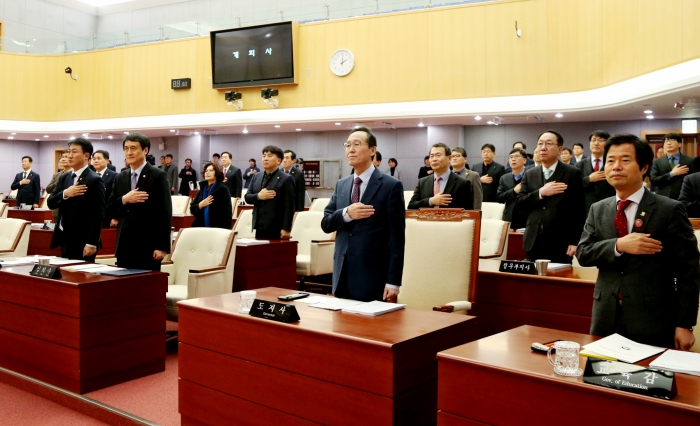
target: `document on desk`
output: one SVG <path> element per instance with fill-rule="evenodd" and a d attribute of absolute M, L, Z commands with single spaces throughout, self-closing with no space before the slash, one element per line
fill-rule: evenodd
<path fill-rule="evenodd" d="M 80 264 L 85 263 L 85 261 L 81 260 L 72 259 L 60 258 L 50 259 L 50 265 L 57 266 Z"/>
<path fill-rule="evenodd" d="M 666 348 L 657 347 L 638 343 L 633 341 L 618 334 L 613 334 L 583 347 L 586 351 L 617 359 L 617 360 L 629 363 L 635 363 L 654 355 L 663 352 Z"/>
<path fill-rule="evenodd" d="M 405 308 L 405 304 L 390 303 L 379 301 L 373 301 L 350 306 L 342 309 L 343 312 L 372 316 L 376 316 L 403 309 Z"/>
<path fill-rule="evenodd" d="M 33 265 L 35 262 L 31 260 L 14 258 L 10 258 L 6 259 L 0 260 L 0 267 L 20 266 L 23 265 Z"/>
<path fill-rule="evenodd" d="M 303 299 L 298 300 L 307 303 L 306 300 L 311 299 L 309 306 L 316 308 L 336 311 L 344 309 L 344 308 L 364 303 L 356 300 L 327 297 L 321 297 L 316 296 Z"/>
<path fill-rule="evenodd" d="M 236 239 L 236 244 L 239 245 L 245 245 L 243 246 L 258 244 L 267 244 L 271 241 L 267 240 L 257 240 L 253 238 L 240 238 Z"/>
<path fill-rule="evenodd" d="M 651 363 L 650 362 L 650 367 L 670 371 L 693 375 L 700 376 L 700 353 L 672 350 L 668 350 Z"/>

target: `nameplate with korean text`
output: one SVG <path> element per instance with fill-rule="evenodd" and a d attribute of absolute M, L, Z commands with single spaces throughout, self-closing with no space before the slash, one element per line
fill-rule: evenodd
<path fill-rule="evenodd" d="M 257 299 L 255 299 L 248 314 L 254 317 L 271 320 L 279 322 L 289 323 L 296 322 L 300 320 L 296 307 L 292 304 L 286 304 Z"/>
<path fill-rule="evenodd" d="M 667 400 L 673 399 L 677 394 L 675 374 L 671 372 L 637 365 L 589 357 L 584 372 L 583 379 L 584 383 L 592 384 Z"/>
<path fill-rule="evenodd" d="M 30 275 L 39 277 L 55 279 L 62 278 L 62 276 L 57 266 L 44 265 L 36 264 L 30 272 Z"/>
<path fill-rule="evenodd" d="M 536 266 L 534 262 L 522 261 L 516 261 L 502 260 L 500 264 L 499 271 L 502 272 L 515 273 L 519 274 L 536 275 L 537 273 Z"/>

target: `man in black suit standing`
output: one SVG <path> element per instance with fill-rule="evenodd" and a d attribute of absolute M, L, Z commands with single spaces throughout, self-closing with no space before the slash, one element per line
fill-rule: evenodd
<path fill-rule="evenodd" d="M 576 167 L 565 164 L 558 159 L 563 143 L 563 136 L 552 130 L 547 130 L 539 136 L 537 145 L 542 165 L 527 170 L 521 182 L 521 189 L 514 208 L 515 213 L 527 216 L 526 229 L 523 241 L 523 248 L 530 260 L 547 259 L 556 263 L 572 263 L 572 257 L 576 252 L 576 246 L 579 240 L 585 219 L 585 201 L 581 173 Z"/>
<path fill-rule="evenodd" d="M 104 196 L 105 202 L 108 201 L 111 195 L 113 183 L 117 175 L 117 173 L 108 169 L 109 153 L 104 150 L 96 150 L 92 156 L 92 164 L 97 175 L 102 179 L 105 190 Z M 110 225 L 116 226 L 117 222 L 115 219 L 112 225 L 112 218 L 105 215 L 103 223 L 103 227 L 110 227 Z"/>
<path fill-rule="evenodd" d="M 452 151 L 445 143 L 437 143 L 432 146 L 430 153 L 430 164 L 434 173 L 419 180 L 408 206 L 409 209 L 417 209 L 421 207 L 448 208 L 461 208 L 468 210 L 473 210 L 473 196 L 470 182 L 465 178 L 453 173 L 449 169 Z"/>
<path fill-rule="evenodd" d="M 480 211 L 483 199 L 483 192 L 479 174 L 473 171 L 469 170 L 467 162 L 467 153 L 465 149 L 461 147 L 456 147 L 452 149 L 452 153 L 450 163 L 453 173 L 468 180 L 471 185 L 471 191 L 473 195 L 473 202 L 472 209 Z"/>
<path fill-rule="evenodd" d="M 651 184 L 657 188 L 656 193 L 670 198 L 676 200 L 679 198 L 684 176 L 689 173 L 693 160 L 691 157 L 681 154 L 680 149 L 682 146 L 682 136 L 676 133 L 669 133 L 664 136 L 664 148 L 666 155 L 654 160 L 651 170 L 650 178 Z"/>
<path fill-rule="evenodd" d="M 678 201 L 682 203 L 685 207 L 689 218 L 700 218 L 700 173 L 694 173 L 686 176 L 683 180 L 681 191 Z"/>
<path fill-rule="evenodd" d="M 65 258 L 83 260 L 87 262 L 94 262 L 99 243 L 105 208 L 105 189 L 102 179 L 93 170 L 88 167 L 93 150 L 92 143 L 83 138 L 77 138 L 69 143 L 68 165 L 73 169 L 62 175 L 47 202 L 49 209 L 58 209 L 58 221 L 51 239 L 50 249 L 61 246 L 61 256 Z"/>
<path fill-rule="evenodd" d="M 608 139 L 605 148 L 606 178 L 616 190 L 616 196 L 594 204 L 589 214 L 577 251 L 577 256 L 582 266 L 597 266 L 599 271 L 593 295 L 591 334 L 601 336 L 617 333 L 640 343 L 689 350 L 695 341 L 692 331 L 697 319 L 700 276 L 697 269 L 700 255 L 690 222 L 681 203 L 649 192 L 643 186 L 643 179 L 652 163 L 654 154 L 648 143 L 631 134 L 619 134 Z"/>
<path fill-rule="evenodd" d="M 190 187 L 190 183 L 194 184 L 193 185 L 193 189 L 197 189 L 196 185 L 197 181 L 197 176 L 196 172 L 192 167 L 192 160 L 188 158 L 185 161 L 185 167 L 180 171 L 178 176 L 181 180 L 179 188 L 179 194 L 185 196 L 189 196 Z"/>
<path fill-rule="evenodd" d="M 496 153 L 495 146 L 491 144 L 484 144 L 481 150 L 483 162 L 475 165 L 472 169 L 479 174 L 482 185 L 483 194 L 482 198 L 483 202 L 498 202 L 497 191 L 500 178 L 505 174 L 505 168 L 501 165 L 493 161 Z"/>
<path fill-rule="evenodd" d="M 573 146 L 573 156 L 572 156 L 569 164 L 574 165 L 578 162 L 582 161 L 587 158 L 589 157 L 585 155 L 584 154 L 584 147 L 582 143 L 575 143 Z"/>
<path fill-rule="evenodd" d="M 284 150 L 284 157 L 282 161 L 283 172 L 293 177 L 295 185 L 294 184 L 295 211 L 304 211 L 305 203 L 305 181 L 302 170 L 294 166 L 296 155 L 293 150 Z"/>
<path fill-rule="evenodd" d="M 150 150 L 150 141 L 146 136 L 139 133 L 130 133 L 123 141 L 124 153 L 130 168 L 119 173 L 114 182 L 111 196 L 107 208 L 107 216 L 118 219 L 116 251 L 117 265 L 121 267 L 159 271 L 162 259 L 170 252 L 171 246 L 172 201 L 166 173 L 146 162 L 146 156 Z"/>
<path fill-rule="evenodd" d="M 18 191 L 16 196 L 17 202 L 17 207 L 21 204 L 26 204 L 31 205 L 35 208 L 39 208 L 39 201 L 41 193 L 40 180 L 40 175 L 31 170 L 33 159 L 29 156 L 22 156 L 22 164 L 23 172 L 17 173 L 10 189 Z"/>
<path fill-rule="evenodd" d="M 279 166 L 283 158 L 283 151 L 275 146 L 266 146 L 263 150 L 262 165 L 265 173 L 258 173 L 254 175 L 248 191 L 245 195 L 245 203 L 254 205 L 252 225 L 256 232 L 256 238 L 268 240 L 273 239 L 289 239 L 295 210 L 293 178 L 279 170 Z"/>
<path fill-rule="evenodd" d="M 594 203 L 615 195 L 615 190 L 608 182 L 605 177 L 604 164 L 604 156 L 603 158 L 605 144 L 610 135 L 606 131 L 599 130 L 591 133 L 589 136 L 591 156 L 575 163 L 575 167 L 581 171 L 583 178 L 583 183 L 586 205 L 586 218 L 591 207 Z"/>
<path fill-rule="evenodd" d="M 243 178 L 245 182 L 244 184 L 244 188 L 249 188 L 252 178 L 256 173 L 260 172 L 260 170 L 256 165 L 256 160 L 251 158 L 249 161 L 249 167 L 245 170 L 243 174 Z"/>
<path fill-rule="evenodd" d="M 232 165 L 232 157 L 230 153 L 226 151 L 221 153 L 221 160 L 224 177 L 223 183 L 228 189 L 231 197 L 235 197 L 240 198 L 242 193 L 243 183 L 241 171 L 240 169 Z"/>
<path fill-rule="evenodd" d="M 505 203 L 504 213 L 502 219 L 510 222 L 510 229 L 518 229 L 524 227 L 526 218 L 520 212 L 514 213 L 515 202 L 522 186 L 521 182 L 525 172 L 525 166 L 527 158 L 526 152 L 519 148 L 514 148 L 509 155 L 509 167 L 512 172 L 504 174 L 500 179 L 498 190 L 498 203 Z"/>
<path fill-rule="evenodd" d="M 165 159 L 165 166 L 163 169 L 166 173 L 167 178 L 170 189 L 170 194 L 173 195 L 178 193 L 178 173 L 176 165 L 172 164 L 173 162 L 173 154 L 166 154 Z"/>
<path fill-rule="evenodd" d="M 517 148 L 522 150 L 527 153 L 525 143 L 521 141 L 518 141 L 514 143 L 513 142 L 512 149 L 516 149 Z M 534 160 L 526 155 L 525 168 L 526 170 L 530 168 L 535 166 L 535 164 Z M 508 173 L 512 172 L 511 166 L 509 164 L 505 166 L 505 172 Z"/>

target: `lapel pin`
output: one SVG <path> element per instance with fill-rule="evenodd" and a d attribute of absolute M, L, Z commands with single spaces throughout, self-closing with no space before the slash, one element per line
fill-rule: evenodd
<path fill-rule="evenodd" d="M 146 178 L 146 175 L 141 176 L 144 178 Z"/>
<path fill-rule="evenodd" d="M 640 216 L 643 217 L 645 216 L 645 212 L 641 212 Z"/>
<path fill-rule="evenodd" d="M 640 219 L 636 219 L 635 222 L 634 226 L 638 228 L 642 227 L 643 223 L 644 222 Z"/>

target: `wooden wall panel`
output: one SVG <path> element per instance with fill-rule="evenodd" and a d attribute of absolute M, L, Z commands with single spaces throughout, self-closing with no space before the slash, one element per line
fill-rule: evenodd
<path fill-rule="evenodd" d="M 700 17 L 700 3 L 696 0 L 682 0 L 681 7 L 680 20 L 666 23 L 659 24 L 664 27 L 673 26 L 680 26 L 681 32 L 681 40 L 683 60 L 688 60 L 696 58 L 700 56 L 700 43 L 697 42 L 700 40 L 700 25 L 698 25 L 698 17 Z"/>

